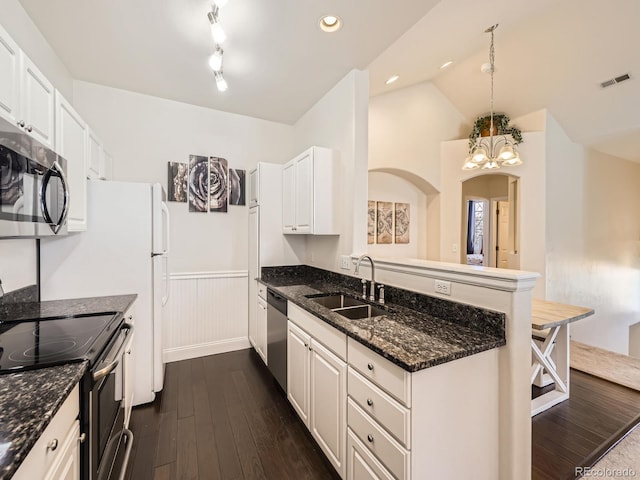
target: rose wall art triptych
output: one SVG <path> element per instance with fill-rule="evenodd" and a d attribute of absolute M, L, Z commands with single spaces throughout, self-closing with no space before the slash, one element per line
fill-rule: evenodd
<path fill-rule="evenodd" d="M 194 155 L 189 155 L 189 163 L 168 162 L 168 201 L 188 203 L 189 212 L 227 212 L 228 205 L 246 205 L 245 194 L 245 185 L 246 171 L 242 170 L 229 168 L 227 160 L 223 158 Z"/>

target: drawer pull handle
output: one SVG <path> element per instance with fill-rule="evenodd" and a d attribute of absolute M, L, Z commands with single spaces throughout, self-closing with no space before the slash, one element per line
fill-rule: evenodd
<path fill-rule="evenodd" d="M 367 435 L 367 440 L 371 443 L 373 443 L 374 439 L 372 435 L 370 434 Z"/>
<path fill-rule="evenodd" d="M 371 372 L 374 368 L 374 365 L 370 363 L 368 363 L 367 367 Z"/>
<path fill-rule="evenodd" d="M 372 405 L 373 407 L 373 403 L 372 399 L 368 398 L 367 401 L 367 405 L 371 407 Z"/>
<path fill-rule="evenodd" d="M 86 433 L 83 433 L 79 436 L 78 441 L 80 444 L 84 443 L 86 439 Z"/>
<path fill-rule="evenodd" d="M 58 446 L 58 440 L 59 439 L 55 438 L 49 442 L 46 449 L 49 450 L 53 451 L 52 452 L 56 450 Z"/>

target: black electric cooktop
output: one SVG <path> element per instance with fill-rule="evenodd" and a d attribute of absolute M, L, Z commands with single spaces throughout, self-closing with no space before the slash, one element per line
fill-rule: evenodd
<path fill-rule="evenodd" d="M 122 320 L 121 315 L 113 313 L 92 315 L 84 315 L 69 317 L 57 317 L 0 323 L 0 373 L 11 373 L 22 370 L 39 368 L 87 360 L 93 365 L 109 342 Z"/>

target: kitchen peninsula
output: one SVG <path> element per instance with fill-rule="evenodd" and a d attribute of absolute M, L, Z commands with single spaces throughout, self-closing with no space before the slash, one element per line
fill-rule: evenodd
<path fill-rule="evenodd" d="M 503 446 L 499 424 L 501 395 L 500 363 L 510 345 L 504 329 L 508 314 L 390 286 L 385 279 L 385 305 L 360 298 L 360 279 L 307 266 L 262 268 L 260 283 L 288 300 L 289 373 L 287 391 L 289 400 L 338 472 L 343 474 L 346 463 L 351 470 L 362 462 L 384 478 L 425 478 L 430 475 L 446 478 L 498 478 L 501 467 L 498 452 Z M 347 319 L 349 308 L 328 308 L 327 298 L 369 303 L 377 312 L 364 318 Z M 468 462 L 455 462 L 454 452 L 464 449 Z M 439 278 L 445 276 L 446 265 L 436 263 Z M 335 411 L 323 407 L 318 413 L 314 405 L 335 405 Z M 323 387 L 314 386 L 314 375 L 323 379 Z M 468 274 L 463 267 L 457 274 L 458 282 Z M 455 283 L 452 290 L 463 288 Z M 518 272 L 522 278 L 530 275 Z"/>

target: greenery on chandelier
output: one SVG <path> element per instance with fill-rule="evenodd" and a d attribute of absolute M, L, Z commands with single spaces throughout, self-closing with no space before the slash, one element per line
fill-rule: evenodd
<path fill-rule="evenodd" d="M 518 127 L 509 125 L 510 118 L 507 114 L 499 113 L 494 113 L 493 117 L 494 129 L 494 135 L 510 135 L 513 139 L 513 144 L 516 145 L 523 142 L 522 133 Z M 476 143 L 479 136 L 490 136 L 491 114 L 487 114 L 476 118 L 471 132 L 469 136 L 469 148 L 471 149 Z"/>

